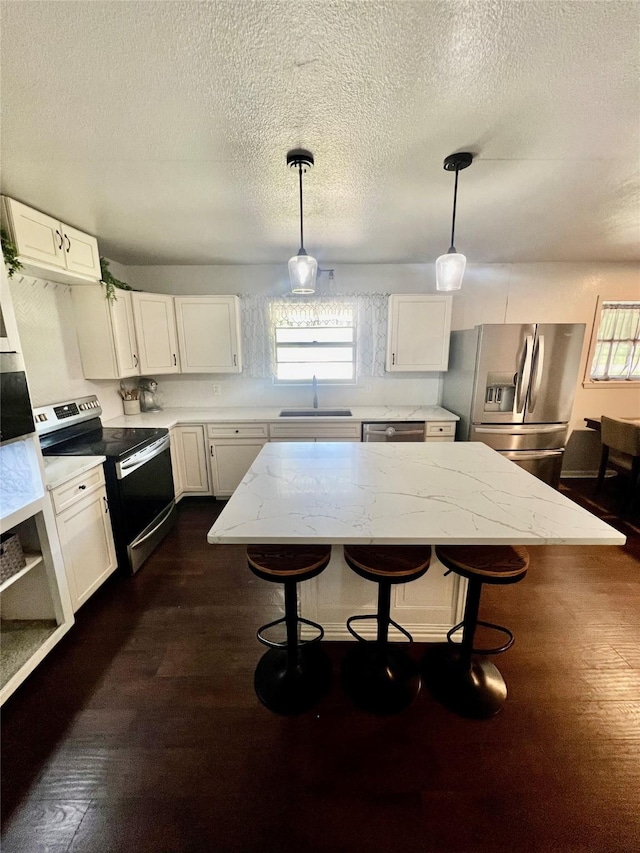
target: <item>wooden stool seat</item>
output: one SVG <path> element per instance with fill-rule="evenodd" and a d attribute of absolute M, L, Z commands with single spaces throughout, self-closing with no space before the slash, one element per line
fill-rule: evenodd
<path fill-rule="evenodd" d="M 425 676 L 432 693 L 447 706 L 464 716 L 483 718 L 491 717 L 500 710 L 506 698 L 507 690 L 504 680 L 496 667 L 485 656 L 506 652 L 514 643 L 514 635 L 508 628 L 478 619 L 481 591 L 484 584 L 502 585 L 516 583 L 525 577 L 529 564 L 528 550 L 520 546 L 436 546 L 437 557 L 445 567 L 468 580 L 468 586 L 463 620 L 447 632 L 447 644 L 431 648 L 425 660 Z M 477 626 L 482 626 L 499 633 L 507 640 L 495 648 L 474 648 L 474 638 Z M 452 636 L 462 629 L 462 643 L 454 643 Z"/>
<path fill-rule="evenodd" d="M 480 577 L 486 583 L 503 584 L 516 582 L 522 579 L 526 573 L 529 565 L 529 556 L 527 550 L 521 546 L 495 545 L 497 546 L 436 546 L 436 552 L 439 560 L 449 569 L 467 578 L 473 576 Z"/>
<path fill-rule="evenodd" d="M 247 552 L 247 560 L 250 568 L 263 579 L 278 582 L 282 582 L 284 578 L 294 578 L 299 581 L 310 578 L 324 569 L 330 560 L 331 552 L 331 545 L 260 545 L 248 545 Z"/>
<path fill-rule="evenodd" d="M 393 713 L 403 710 L 415 699 L 421 688 L 421 680 L 418 668 L 412 659 L 401 649 L 388 643 L 389 626 L 393 626 L 411 643 L 412 635 L 390 617 L 392 584 L 412 582 L 425 574 L 430 564 L 431 546 L 418 546 L 344 545 L 344 559 L 356 574 L 378 585 L 377 613 L 351 616 L 346 623 L 347 629 L 359 643 L 346 655 L 343 666 L 343 685 L 355 704 L 364 709 L 376 713 Z M 353 628 L 354 623 L 365 623 L 371 620 L 376 622 L 377 630 L 375 641 L 368 641 Z"/>
<path fill-rule="evenodd" d="M 398 583 L 407 582 L 416 579 L 426 572 L 430 565 L 431 551 L 430 546 L 420 546 L 344 545 L 344 552 L 345 559 L 351 568 L 358 574 L 365 578 L 377 582 L 381 577 L 392 583 Z"/>
<path fill-rule="evenodd" d="M 293 545 L 260 544 L 248 546 L 246 553 L 248 566 L 255 575 L 266 581 L 282 583 L 284 587 L 285 616 L 260 627 L 257 632 L 257 639 L 269 648 L 258 663 L 254 678 L 254 686 L 259 699 L 270 710 L 283 714 L 297 714 L 310 709 L 329 688 L 331 677 L 330 661 L 319 646 L 325 632 L 322 626 L 298 615 L 297 584 L 320 574 L 329 563 L 331 555 L 331 545 Z M 266 634 L 276 627 L 284 625 L 286 629 L 286 641 L 270 640 Z M 317 635 L 311 639 L 300 639 L 298 635 L 302 625 L 315 630 Z"/>

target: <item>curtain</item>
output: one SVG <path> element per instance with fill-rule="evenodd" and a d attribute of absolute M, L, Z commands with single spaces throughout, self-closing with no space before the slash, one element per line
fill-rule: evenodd
<path fill-rule="evenodd" d="M 243 373 L 252 378 L 272 378 L 275 374 L 275 327 L 326 326 L 350 326 L 356 324 L 357 357 L 356 371 L 357 379 L 376 376 L 384 376 L 388 306 L 388 294 L 378 293 L 367 293 L 325 297 L 274 297 L 249 294 L 240 294 L 243 343 Z"/>
<path fill-rule="evenodd" d="M 597 334 L 597 342 L 591 369 L 591 378 L 598 381 L 615 380 L 640 380 L 640 303 L 624 302 L 620 303 L 604 302 Z"/>

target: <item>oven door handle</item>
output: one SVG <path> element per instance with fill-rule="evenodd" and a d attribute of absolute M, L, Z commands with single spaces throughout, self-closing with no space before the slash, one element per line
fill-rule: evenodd
<path fill-rule="evenodd" d="M 153 528 L 144 535 L 139 538 L 134 539 L 128 548 L 133 549 L 138 547 L 156 533 L 156 532 L 163 524 L 174 509 L 174 501 L 171 501 L 170 505 L 169 505 L 159 521 Z"/>
<path fill-rule="evenodd" d="M 135 471 L 135 470 L 148 462 L 156 456 L 165 451 L 170 445 L 170 437 L 167 435 L 133 456 L 128 460 L 117 464 L 116 468 L 117 478 L 122 479 Z"/>

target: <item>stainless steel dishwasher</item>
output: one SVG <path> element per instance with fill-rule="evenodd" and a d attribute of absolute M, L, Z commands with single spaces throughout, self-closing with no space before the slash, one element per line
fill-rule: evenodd
<path fill-rule="evenodd" d="M 414 422 L 371 422 L 362 424 L 362 442 L 408 442 L 425 441 L 425 422 L 419 421 Z"/>

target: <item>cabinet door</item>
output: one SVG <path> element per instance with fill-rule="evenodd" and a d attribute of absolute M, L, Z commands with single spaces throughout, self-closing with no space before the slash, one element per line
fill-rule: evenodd
<path fill-rule="evenodd" d="M 102 488 L 58 515 L 56 520 L 74 613 L 79 608 L 116 568 L 116 558 L 105 490 Z"/>
<path fill-rule="evenodd" d="M 131 293 L 134 316 L 134 320 L 141 374 L 154 374 L 179 373 L 177 343 L 174 314 L 173 297 L 168 295 L 147 293 Z"/>
<path fill-rule="evenodd" d="M 119 378 L 140 374 L 132 304 L 131 293 L 127 291 L 116 291 L 116 300 L 109 300 L 109 308 L 111 315 L 116 362 Z"/>
<path fill-rule="evenodd" d="M 30 208 L 12 199 L 6 198 L 7 211 L 12 227 L 13 238 L 17 248 L 19 256 L 42 261 L 65 269 L 65 251 L 61 224 L 58 220 Z"/>
<path fill-rule="evenodd" d="M 209 442 L 209 450 L 214 496 L 219 497 L 230 496 L 237 487 L 266 442 L 265 440 L 228 440 L 221 439 Z"/>
<path fill-rule="evenodd" d="M 176 427 L 172 432 L 172 441 L 175 433 L 177 463 L 180 474 L 181 490 L 187 493 L 197 492 L 210 493 L 206 456 L 204 429 L 202 425 Z"/>
<path fill-rule="evenodd" d="M 452 297 L 442 295 L 394 294 L 389 297 L 389 314 L 386 371 L 447 371 L 448 365 Z"/>
<path fill-rule="evenodd" d="M 241 365 L 239 311 L 239 298 L 234 296 L 203 296 L 201 297 L 175 297 L 176 321 L 182 372 L 241 373 Z"/>
<path fill-rule="evenodd" d="M 98 247 L 96 238 L 62 223 L 61 227 L 63 232 L 65 259 L 67 269 L 100 280 L 101 272 Z"/>

